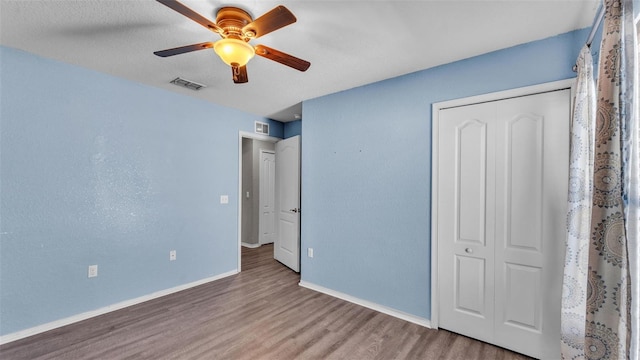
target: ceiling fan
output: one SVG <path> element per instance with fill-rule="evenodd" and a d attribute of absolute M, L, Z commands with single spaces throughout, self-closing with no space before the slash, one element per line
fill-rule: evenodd
<path fill-rule="evenodd" d="M 164 5 L 187 17 L 219 35 L 223 38 L 215 42 L 205 42 L 153 52 L 157 56 L 166 57 L 204 49 L 213 48 L 223 61 L 231 67 L 234 83 L 244 83 L 248 82 L 246 66 L 247 62 L 256 55 L 269 59 L 303 72 L 310 68 L 310 62 L 298 58 L 280 51 L 261 45 L 252 46 L 248 41 L 255 39 L 293 23 L 298 19 L 284 6 L 278 6 L 254 20 L 248 12 L 236 7 L 222 7 L 217 11 L 216 24 L 175 0 L 156 0 Z"/>

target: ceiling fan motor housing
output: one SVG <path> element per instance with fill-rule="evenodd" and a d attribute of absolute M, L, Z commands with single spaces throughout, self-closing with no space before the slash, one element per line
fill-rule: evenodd
<path fill-rule="evenodd" d="M 236 7 L 222 7 L 217 13 L 216 22 L 219 27 L 223 29 L 223 36 L 227 38 L 235 38 L 241 40 L 248 41 L 251 37 L 255 36 L 255 32 L 250 30 L 245 33 L 242 30 L 245 26 L 253 21 L 252 17 L 248 12 Z"/>

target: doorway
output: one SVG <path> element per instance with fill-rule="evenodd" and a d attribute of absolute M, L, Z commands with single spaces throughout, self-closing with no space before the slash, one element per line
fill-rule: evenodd
<path fill-rule="evenodd" d="M 242 266 L 242 247 L 251 248 L 256 248 L 260 246 L 260 198 L 261 188 L 260 173 L 261 153 L 275 152 L 275 143 L 282 139 L 259 134 L 240 132 L 239 137 L 239 149 L 238 220 L 238 263 L 237 268 L 240 273 Z M 272 181 L 271 186 L 275 186 Z"/>

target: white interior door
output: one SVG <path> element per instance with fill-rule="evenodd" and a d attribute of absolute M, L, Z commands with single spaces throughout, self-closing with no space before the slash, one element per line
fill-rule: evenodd
<path fill-rule="evenodd" d="M 496 178 L 496 242 L 495 253 L 496 317 L 495 328 L 496 344 L 506 347 L 510 344 L 517 344 L 517 350 L 534 357 L 546 359 L 557 359 L 560 355 L 560 320 L 562 283 L 569 170 L 570 89 L 500 101 L 497 108 L 498 140 Z"/>
<path fill-rule="evenodd" d="M 275 206 L 275 152 L 267 151 L 262 150 L 260 153 L 260 173 L 259 216 L 259 244 L 264 244 L 273 243 L 276 236 L 275 227 L 276 229 Z"/>
<path fill-rule="evenodd" d="M 439 136 L 439 152 L 438 227 L 440 303 L 440 326 L 474 338 L 490 342 L 493 338 L 494 306 L 494 219 L 491 212 L 494 207 L 495 169 L 494 121 L 495 113 L 493 103 L 447 109 L 440 113 Z"/>
<path fill-rule="evenodd" d="M 561 285 L 568 178 L 570 91 L 564 90 L 442 110 L 440 110 L 438 129 L 438 259 L 440 327 L 495 344 L 536 358 L 553 359 L 559 357 Z"/>
<path fill-rule="evenodd" d="M 275 176 L 276 188 L 275 194 L 276 204 L 276 235 L 274 245 L 274 258 L 295 271 L 299 273 L 300 261 L 300 135 L 276 142 Z"/>

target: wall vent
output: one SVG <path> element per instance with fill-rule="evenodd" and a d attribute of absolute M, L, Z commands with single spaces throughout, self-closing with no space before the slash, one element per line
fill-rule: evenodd
<path fill-rule="evenodd" d="M 255 122 L 255 133 L 268 135 L 269 133 L 269 124 L 260 122 Z"/>
<path fill-rule="evenodd" d="M 199 90 L 207 86 L 197 83 L 178 77 L 173 80 L 170 83 L 183 87 L 193 90 Z"/>

